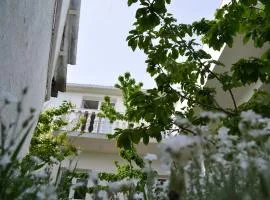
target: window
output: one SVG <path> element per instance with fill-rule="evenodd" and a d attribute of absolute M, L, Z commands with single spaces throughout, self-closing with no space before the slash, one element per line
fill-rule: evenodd
<path fill-rule="evenodd" d="M 160 186 L 164 185 L 164 183 L 168 180 L 165 178 L 158 178 L 157 181 Z"/>
<path fill-rule="evenodd" d="M 83 100 L 82 104 L 82 108 L 89 109 L 93 109 L 98 110 L 99 106 L 99 101 L 91 100 Z"/>

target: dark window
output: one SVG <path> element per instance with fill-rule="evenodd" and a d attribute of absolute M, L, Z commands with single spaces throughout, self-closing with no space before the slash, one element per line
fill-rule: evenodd
<path fill-rule="evenodd" d="M 163 185 L 166 181 L 166 179 L 164 178 L 158 178 L 158 180 L 157 180 L 159 185 Z"/>
<path fill-rule="evenodd" d="M 78 183 L 82 184 L 82 186 L 75 189 L 74 196 L 73 198 L 76 199 L 84 200 L 86 198 L 86 194 L 87 180 L 83 179 L 77 179 L 76 183 L 78 184 Z"/>
<path fill-rule="evenodd" d="M 83 102 L 82 107 L 86 109 L 96 109 L 97 110 L 98 109 L 99 101 L 89 100 L 83 100 Z"/>

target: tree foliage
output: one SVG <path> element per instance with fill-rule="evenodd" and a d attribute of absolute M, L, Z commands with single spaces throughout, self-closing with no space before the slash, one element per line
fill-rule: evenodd
<path fill-rule="evenodd" d="M 108 137 L 117 139 L 117 145 L 121 150 L 122 155 L 130 164 L 124 165 L 117 165 L 117 174 L 101 173 L 100 178 L 109 181 L 118 181 L 128 178 L 137 178 L 143 181 L 143 187 L 149 186 L 148 197 L 144 191 L 144 199 L 155 199 L 152 195 L 154 183 L 147 183 L 148 175 L 140 177 L 141 171 L 131 167 L 130 162 L 133 161 L 142 168 L 135 160 L 140 161 L 133 147 L 141 141 L 147 145 L 152 137 L 160 143 L 166 134 L 175 134 L 179 136 L 188 135 L 187 137 L 172 138 L 164 151 L 166 159 L 171 158 L 172 167 L 168 195 L 158 199 L 218 199 L 242 199 L 249 190 L 255 192 L 248 195 L 265 199 L 270 198 L 267 190 L 269 178 L 260 172 L 260 168 L 252 168 L 255 163 L 262 158 L 269 162 L 266 145 L 268 137 L 267 126 L 269 114 L 269 93 L 258 90 L 248 102 L 238 105 L 234 93 L 234 89 L 247 86 L 256 83 L 268 84 L 270 72 L 270 52 L 268 47 L 270 38 L 270 2 L 266 0 L 233 0 L 228 4 L 217 10 L 213 20 L 202 19 L 191 24 L 178 23 L 172 14 L 168 13 L 166 6 L 172 2 L 169 0 L 128 0 L 128 7 L 136 3 L 138 7 L 133 27 L 127 38 L 128 45 L 134 51 L 138 49 L 143 51 L 146 55 L 147 72 L 153 77 L 156 83 L 156 87 L 146 90 L 142 89 L 142 83 L 137 83 L 128 72 L 118 78 L 118 82 L 115 86 L 122 91 L 124 104 L 126 108 L 125 114 L 117 112 L 111 104 L 110 98 L 106 97 L 101 109 L 100 117 L 107 117 L 112 121 L 123 120 L 128 122 L 128 129 L 115 129 L 115 133 Z M 243 45 L 250 43 L 256 48 L 263 47 L 267 50 L 259 57 L 241 58 L 230 66 L 226 66 L 218 60 L 213 59 L 211 55 L 202 48 L 202 43 L 207 45 L 215 50 L 221 50 L 223 46 L 233 47 L 234 41 L 239 38 L 243 38 Z M 198 150 L 197 145 L 182 144 L 182 140 L 197 142 L 198 137 L 205 141 L 202 145 L 205 151 L 200 153 L 205 157 L 205 163 L 207 170 L 204 184 L 200 183 L 202 177 L 200 165 L 195 158 L 189 158 L 192 166 L 190 172 L 191 182 L 190 191 L 185 190 L 185 186 L 183 174 L 184 167 L 180 162 L 184 153 L 191 155 L 194 149 Z M 216 100 L 218 94 L 215 87 L 206 87 L 206 81 L 214 79 L 231 98 L 232 107 L 222 107 Z M 246 174 L 236 173 L 240 165 L 244 166 L 246 161 L 251 165 Z M 89 188 L 90 193 L 109 188 Z M 178 110 L 175 105 L 179 102 L 187 105 Z M 246 149 L 246 145 L 254 145 L 253 149 Z M 213 67 L 222 69 L 222 73 L 214 70 Z M 247 154 L 247 161 L 239 160 Z M 258 138 L 254 138 L 253 133 L 258 133 Z M 208 139 L 204 134 L 211 132 Z M 203 127 L 207 127 L 211 130 L 204 131 Z M 242 184 L 251 181 L 253 184 Z M 197 109 L 201 114 L 195 113 Z M 211 156 L 216 157 L 215 162 Z M 254 110 L 258 115 L 249 110 Z M 215 179 L 210 181 L 209 177 Z M 200 37 L 201 42 L 197 42 Z M 257 175 L 252 177 L 252 173 Z M 242 148 L 243 152 L 238 151 Z"/>
<path fill-rule="evenodd" d="M 51 108 L 45 110 L 40 114 L 37 125 L 33 134 L 30 145 L 29 154 L 24 158 L 29 160 L 30 157 L 35 156 L 41 159 L 45 163 L 52 163 L 53 160 L 62 161 L 68 156 L 77 154 L 77 148 L 71 144 L 70 140 L 67 135 L 70 130 L 64 131 L 60 129 L 68 124 L 68 121 L 63 117 L 70 112 L 68 111 L 73 107 L 71 103 L 67 102 L 63 102 L 59 107 Z M 79 128 L 79 124 L 72 128 L 74 130 Z"/>
<path fill-rule="evenodd" d="M 207 120 L 199 118 L 194 112 L 194 108 L 225 113 L 233 120 L 237 120 L 240 111 L 256 108 L 262 114 L 266 113 L 266 104 L 262 110 L 259 98 L 254 98 L 240 107 L 237 103 L 233 93 L 233 89 L 246 86 L 260 81 L 265 84 L 269 83 L 270 63 L 270 53 L 269 49 L 260 57 L 241 58 L 230 67 L 214 59 L 202 47 L 197 38 L 200 37 L 202 42 L 215 50 L 219 50 L 225 45 L 232 48 L 235 38 L 239 36 L 243 37 L 243 45 L 248 42 L 253 44 L 257 48 L 269 45 L 270 17 L 269 13 L 270 9 L 269 1 L 263 0 L 234 0 L 216 11 L 215 18 L 211 20 L 202 19 L 191 24 L 178 23 L 172 14 L 168 13 L 166 6 L 170 4 L 170 0 L 129 0 L 128 5 L 138 4 L 133 27 L 127 38 L 128 45 L 134 50 L 138 49 L 143 51 L 147 56 L 147 72 L 155 79 L 156 87 L 146 90 L 141 90 L 142 85 L 131 78 L 129 73 L 119 77 L 119 82 L 116 86 L 122 90 L 125 104 L 127 110 L 124 116 L 119 116 L 111 106 L 108 110 L 109 101 L 108 97 L 102 108 L 104 116 L 114 119 L 127 120 L 132 125 L 127 129 L 117 129 L 113 137 L 117 138 L 119 147 L 131 147 L 133 143 L 137 143 L 142 140 L 146 145 L 151 137 L 160 142 L 166 132 L 193 133 L 184 127 L 179 126 L 175 130 L 174 116 L 180 116 L 185 117 L 195 124 L 205 124 Z M 219 105 L 216 99 L 216 88 L 205 86 L 206 81 L 214 79 L 221 85 L 223 90 L 230 96 L 233 107 L 225 108 Z M 188 104 L 180 110 L 176 110 L 175 105 L 179 102 Z M 213 65 L 216 68 L 222 68 L 222 74 L 212 70 Z M 260 97 L 261 92 L 255 94 Z"/>

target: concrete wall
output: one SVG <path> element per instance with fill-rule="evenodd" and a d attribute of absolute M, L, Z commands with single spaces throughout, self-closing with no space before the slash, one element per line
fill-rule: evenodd
<path fill-rule="evenodd" d="M 51 94 L 51 84 L 58 59 L 60 51 L 60 48 L 62 40 L 64 29 L 67 19 L 68 11 L 70 3 L 70 0 L 60 0 L 62 1 L 58 1 L 58 8 L 56 13 L 55 28 L 52 38 L 51 43 L 51 47 L 50 60 L 48 68 L 47 87 L 47 98 L 49 98 Z"/>
<path fill-rule="evenodd" d="M 232 64 L 236 63 L 240 58 L 259 57 L 269 48 L 269 45 L 266 45 L 261 48 L 256 48 L 253 46 L 253 42 L 249 42 L 244 45 L 242 41 L 244 37 L 239 36 L 234 39 L 233 47 L 231 48 L 226 45 L 224 47 L 221 51 L 220 55 L 218 60 L 226 66 L 225 68 L 218 66 L 212 70 L 216 73 L 222 73 L 229 70 L 232 66 Z M 252 96 L 254 92 L 254 89 L 258 89 L 263 85 L 259 80 L 257 83 L 238 88 L 233 89 L 232 91 L 236 101 L 237 105 L 239 105 L 249 100 Z M 217 93 L 216 94 L 216 100 L 222 107 L 227 108 L 233 108 L 233 102 L 230 96 L 229 92 L 224 92 L 222 88 L 220 83 L 215 79 L 207 81 L 206 86 L 216 88 Z"/>
<path fill-rule="evenodd" d="M 0 92 L 5 92 L 7 91 L 21 99 L 22 88 L 28 87 L 28 94 L 23 100 L 23 112 L 20 118 L 24 118 L 28 116 L 30 107 L 35 108 L 38 114 L 44 101 L 49 54 L 52 30 L 52 22 L 54 7 L 54 0 L 0 0 L 0 71 Z M 15 107 L 9 107 L 3 114 L 5 119 L 10 122 L 14 118 L 16 111 Z M 0 106 L 3 105 L 4 94 L 0 94 Z M 29 145 L 25 145 L 25 152 Z M 29 144 L 30 137 L 27 142 Z"/>
<path fill-rule="evenodd" d="M 97 172 L 116 172 L 116 168 L 114 162 L 114 161 L 118 161 L 120 163 L 126 163 L 123 159 L 122 160 L 118 154 L 114 154 L 97 152 L 92 152 L 82 151 L 77 158 L 73 159 L 72 166 L 71 164 L 71 169 L 76 165 L 77 165 L 77 169 L 82 170 L 91 170 Z M 166 175 L 166 171 L 165 173 L 160 167 L 160 163 L 157 161 L 152 161 L 154 162 L 150 165 L 156 170 L 157 170 L 160 175 Z M 69 161 L 68 159 L 62 162 L 62 167 L 69 168 Z"/>
<path fill-rule="evenodd" d="M 57 98 L 51 98 L 51 100 L 46 103 L 45 102 L 45 107 L 58 106 L 64 101 L 69 101 L 75 105 L 77 109 L 81 108 L 82 102 L 82 101 L 84 98 L 102 101 L 107 94 L 86 93 L 67 92 L 63 93 L 59 92 Z M 115 102 L 115 106 L 116 110 L 120 112 L 124 112 L 125 106 L 124 108 L 122 97 L 120 96 L 114 95 L 107 95 L 110 96 L 111 97 L 111 101 L 114 102 Z"/>

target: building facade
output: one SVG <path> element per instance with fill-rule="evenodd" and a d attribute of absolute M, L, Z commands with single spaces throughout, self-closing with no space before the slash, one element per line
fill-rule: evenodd
<path fill-rule="evenodd" d="M 45 103 L 44 107 L 46 108 L 60 105 L 64 101 L 68 101 L 74 104 L 75 107 L 71 110 L 69 115 L 67 115 L 67 120 L 71 123 L 63 130 L 70 130 L 83 116 L 86 120 L 77 131 L 70 132 L 69 135 L 71 142 L 79 148 L 80 152 L 78 156 L 76 157 L 69 158 L 63 161 L 57 170 L 73 169 L 76 165 L 76 170 L 80 171 L 105 172 L 115 172 L 116 168 L 114 162 L 116 161 L 120 163 L 124 162 L 119 155 L 119 150 L 117 147 L 115 140 L 108 140 L 107 134 L 112 134 L 115 128 L 123 128 L 127 127 L 127 122 L 123 121 L 116 121 L 112 123 L 106 118 L 101 118 L 97 116 L 100 110 L 101 105 L 105 96 L 110 96 L 112 104 L 118 112 L 124 112 L 125 110 L 123 103 L 122 95 L 120 90 L 112 87 L 93 85 L 69 84 L 68 83 L 66 93 L 59 93 L 57 98 L 51 98 L 51 100 Z M 159 153 L 156 141 L 152 140 L 147 146 L 140 142 L 137 147 L 137 151 L 142 157 L 148 153 L 157 154 Z M 162 170 L 159 161 L 153 161 L 152 166 L 157 170 L 161 177 L 166 177 L 169 172 Z M 69 195 L 70 199 L 76 199 L 76 193 L 71 189 Z M 83 199 L 91 199 L 90 194 L 86 194 Z M 74 184 L 78 181 L 83 181 L 81 180 L 73 179 Z M 89 181 L 87 185 L 91 184 Z"/>
<path fill-rule="evenodd" d="M 65 91 L 67 64 L 76 64 L 76 50 L 79 24 L 80 4 L 80 0 L 36 0 L 32 1 L 26 0 L 0 0 L 0 67 L 1 71 L 0 76 L 0 107 L 5 104 L 5 98 L 13 97 L 20 101 L 23 109 L 20 113 L 20 117 L 17 123 L 19 124 L 29 116 L 29 110 L 33 107 L 36 111 L 36 119 L 42 107 L 44 100 L 49 98 L 51 94 L 55 95 L 58 90 Z M 1 113 L 3 118 L 10 123 L 14 121 L 18 111 L 16 106 L 8 105 Z M 30 133 L 24 145 L 23 154 L 28 151 L 31 135 Z M 27 87 L 27 94 L 22 97 L 22 91 Z M 17 138 L 18 134 L 10 137 Z"/>

